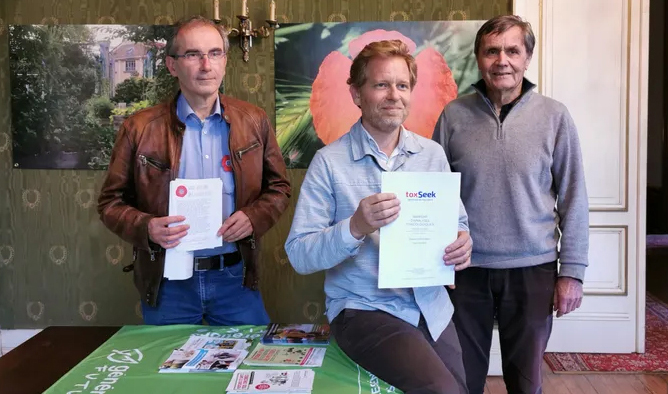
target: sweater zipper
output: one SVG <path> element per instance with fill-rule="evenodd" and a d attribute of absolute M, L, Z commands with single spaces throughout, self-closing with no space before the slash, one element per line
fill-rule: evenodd
<path fill-rule="evenodd" d="M 485 100 L 486 101 L 488 106 L 492 112 L 497 122 L 497 132 L 496 139 L 499 140 L 503 140 L 505 136 L 504 137 L 503 130 L 503 124 L 500 119 L 493 105 L 486 97 Z"/>
<path fill-rule="evenodd" d="M 486 98 L 485 97 L 485 102 L 486 100 L 488 106 L 492 112 L 496 121 L 497 121 L 497 132 L 496 139 L 498 140 L 502 140 L 504 139 L 503 128 L 503 124 L 500 119 L 492 103 Z"/>
<path fill-rule="evenodd" d="M 497 130 L 496 139 L 499 140 L 503 140 L 505 137 L 503 133 L 503 124 L 500 120 L 499 115 L 497 114 L 493 104 L 491 102 L 481 91 L 474 87 L 474 88 L 477 92 L 482 98 L 484 102 L 485 102 L 492 113 L 494 117 L 497 122 Z"/>

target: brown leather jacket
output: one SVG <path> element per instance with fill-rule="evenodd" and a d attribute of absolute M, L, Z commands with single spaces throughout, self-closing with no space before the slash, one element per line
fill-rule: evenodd
<path fill-rule="evenodd" d="M 176 100 L 142 110 L 125 120 L 118 133 L 107 174 L 98 201 L 98 210 L 102 221 L 108 228 L 133 246 L 133 264 L 123 270 L 128 271 L 134 269 L 134 282 L 143 300 L 152 306 L 156 305 L 159 287 L 163 276 L 165 250 L 148 239 L 148 223 L 150 219 L 168 215 L 169 182 L 177 177 L 185 126 L 176 116 Z M 244 262 L 244 286 L 257 290 L 259 271 L 259 240 L 276 222 L 287 206 L 291 191 L 286 175 L 286 168 L 272 128 L 265 112 L 256 106 L 224 95 L 219 95 L 224 118 L 230 124 L 229 145 L 235 179 L 235 195 L 236 209 L 244 212 L 249 218 L 253 227 L 253 235 L 236 243 Z"/>

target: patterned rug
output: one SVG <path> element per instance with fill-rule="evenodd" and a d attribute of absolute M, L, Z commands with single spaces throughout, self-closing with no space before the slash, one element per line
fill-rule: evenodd
<path fill-rule="evenodd" d="M 668 305 L 647 293 L 646 312 L 646 354 L 598 354 L 576 353 L 547 353 L 544 358 L 554 373 L 577 373 L 606 372 L 625 373 L 640 372 L 653 373 L 668 372 Z"/>

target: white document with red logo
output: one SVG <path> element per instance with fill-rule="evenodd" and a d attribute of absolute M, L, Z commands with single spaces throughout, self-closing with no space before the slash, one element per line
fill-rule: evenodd
<path fill-rule="evenodd" d="M 166 249 L 164 277 L 171 280 L 182 280 L 189 279 L 193 274 L 193 266 L 194 250 L 205 249 L 222 246 L 222 237 L 217 237 L 216 234 L 222 223 L 223 210 L 222 203 L 222 181 L 218 178 L 210 179 L 177 179 L 170 182 L 169 209 L 169 216 L 182 215 L 186 217 L 186 221 L 172 225 L 190 224 L 190 228 L 187 235 L 181 239 L 177 247 Z"/>
<path fill-rule="evenodd" d="M 399 215 L 396 220 L 380 229 L 379 252 L 379 288 L 411 288 L 454 284 L 454 267 L 444 265 L 443 257 L 445 248 L 456 240 L 459 226 L 460 174 L 449 172 L 383 172 L 381 189 L 382 193 L 394 193 L 401 202 Z"/>
<path fill-rule="evenodd" d="M 213 248 L 222 246 L 223 242 L 222 237 L 218 237 L 217 233 L 223 221 L 223 206 L 222 197 L 223 187 L 221 178 L 212 178 L 208 179 L 177 179 L 170 182 L 169 211 L 169 216 L 183 215 L 186 221 L 174 225 L 186 224 L 190 225 L 187 235 L 180 240 L 180 244 L 175 247 L 177 251 L 182 252 Z"/>

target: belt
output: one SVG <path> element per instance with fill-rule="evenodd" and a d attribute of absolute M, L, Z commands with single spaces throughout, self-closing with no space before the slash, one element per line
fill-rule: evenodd
<path fill-rule="evenodd" d="M 194 270 L 197 271 L 218 270 L 222 267 L 228 267 L 233 266 L 241 262 L 241 256 L 239 252 L 235 250 L 235 252 L 205 257 L 194 257 Z"/>

